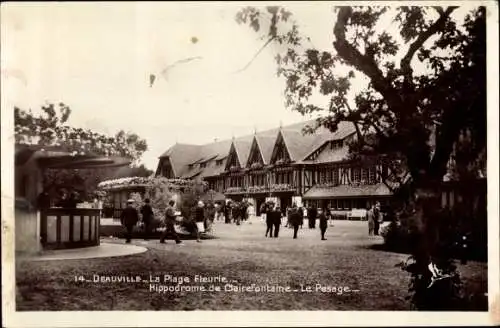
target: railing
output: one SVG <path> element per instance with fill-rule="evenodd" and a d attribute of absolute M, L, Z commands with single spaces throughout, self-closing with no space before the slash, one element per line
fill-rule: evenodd
<path fill-rule="evenodd" d="M 245 188 L 241 187 L 230 187 L 225 190 L 226 195 L 227 194 L 237 194 L 244 193 L 246 192 Z"/>
<path fill-rule="evenodd" d="M 121 212 L 122 214 L 123 209 L 119 208 L 114 208 L 113 211 L 113 218 L 116 219 L 120 219 L 121 217 Z"/>
<path fill-rule="evenodd" d="M 97 209 L 69 208 L 51 208 L 41 210 L 41 225 L 40 234 L 42 247 L 45 249 L 58 249 L 75 248 L 99 245 L 100 239 L 99 240 L 100 216 L 101 210 Z"/>

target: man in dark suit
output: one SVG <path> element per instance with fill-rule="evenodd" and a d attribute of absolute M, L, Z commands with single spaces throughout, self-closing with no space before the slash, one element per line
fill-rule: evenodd
<path fill-rule="evenodd" d="M 134 201 L 133 199 L 129 199 L 127 202 L 127 207 L 122 211 L 121 216 L 121 222 L 124 227 L 125 225 L 126 231 L 126 243 L 130 243 L 132 238 L 133 228 L 137 223 L 139 219 L 138 211 L 133 207 Z"/>
<path fill-rule="evenodd" d="M 300 213 L 300 210 L 295 203 L 294 203 L 288 214 L 288 219 L 289 223 L 293 226 L 294 232 L 293 239 L 297 239 L 297 234 L 298 230 L 301 225 L 302 217 Z"/>
<path fill-rule="evenodd" d="M 317 210 L 315 206 L 310 206 L 308 209 L 308 214 L 307 212 L 309 227 L 310 229 L 314 229 L 315 227 L 317 215 Z"/>
<path fill-rule="evenodd" d="M 279 206 L 278 206 L 272 211 L 272 221 L 274 228 L 274 237 L 276 238 L 278 237 L 281 223 L 282 214 L 281 210 Z"/>
<path fill-rule="evenodd" d="M 328 219 L 323 210 L 323 209 L 320 208 L 318 212 L 319 222 L 320 229 L 321 231 L 321 240 L 326 240 L 325 235 L 327 229 L 328 223 Z"/>
<path fill-rule="evenodd" d="M 174 200 L 170 200 L 165 212 L 165 217 L 164 221 L 165 225 L 165 230 L 160 239 L 160 243 L 165 243 L 165 238 L 170 237 L 175 240 L 176 244 L 180 244 L 182 242 L 181 241 L 178 235 L 175 230 L 175 222 L 176 218 L 175 207 L 174 209 L 175 202 Z"/>
<path fill-rule="evenodd" d="M 273 235 L 274 218 L 276 214 L 274 212 L 276 211 L 271 207 L 274 205 L 270 205 L 270 209 L 267 210 L 266 217 L 266 232 L 265 237 L 266 237 L 269 235 L 270 239 Z"/>

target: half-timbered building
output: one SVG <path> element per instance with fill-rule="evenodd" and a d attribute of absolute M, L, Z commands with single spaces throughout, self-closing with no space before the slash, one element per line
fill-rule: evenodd
<path fill-rule="evenodd" d="M 267 200 L 272 200 L 284 208 L 291 206 L 294 202 L 300 205 L 312 204 L 339 210 L 350 210 L 354 208 L 365 208 L 375 201 L 386 202 L 391 195 L 390 191 L 384 184 L 381 177 L 386 168 L 380 163 L 368 165 L 350 160 L 348 154 L 349 143 L 355 138 L 355 130 L 351 123 L 341 123 L 335 133 L 323 128 L 319 129 L 313 134 L 303 134 L 302 130 L 307 125 L 312 125 L 315 121 L 307 121 L 296 124 L 281 127 L 227 140 L 201 145 L 176 144 L 160 156 L 156 174 L 169 178 L 202 179 L 207 182 L 211 190 L 225 195 L 227 199 L 238 200 L 246 200 L 254 204 L 258 212 L 261 204 Z"/>

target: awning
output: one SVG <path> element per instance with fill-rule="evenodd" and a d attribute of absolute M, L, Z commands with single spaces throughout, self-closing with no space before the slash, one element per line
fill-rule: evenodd
<path fill-rule="evenodd" d="M 80 155 L 73 156 L 69 155 L 60 155 L 62 156 L 46 157 L 38 158 L 38 162 L 41 167 L 55 169 L 55 168 L 64 169 L 90 169 L 94 168 L 117 167 L 129 165 L 130 161 L 126 159 L 118 157 L 103 157 Z"/>
<path fill-rule="evenodd" d="M 333 187 L 323 187 L 317 186 L 313 187 L 304 194 L 303 199 L 324 199 L 347 198 L 372 197 L 377 196 L 388 196 L 392 195 L 390 189 L 382 183 L 378 184 L 372 185 L 340 185 Z"/>
<path fill-rule="evenodd" d="M 56 146 L 26 145 L 22 145 L 16 144 L 15 165 L 22 165 L 32 158 L 36 159 L 37 163 L 43 168 L 76 169 L 86 169 L 124 166 L 129 165 L 131 161 L 122 157 L 112 156 L 104 156 L 93 154 L 73 154 L 70 152 L 66 151 L 64 147 Z"/>

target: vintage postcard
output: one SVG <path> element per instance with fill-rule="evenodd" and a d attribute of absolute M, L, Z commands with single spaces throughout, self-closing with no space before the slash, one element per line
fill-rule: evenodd
<path fill-rule="evenodd" d="M 3 2 L 1 7 L 2 209 L 2 313 L 4 327 L 198 326 L 283 326 L 500 325 L 498 169 L 498 4 L 492 1 L 241 2 Z"/>

